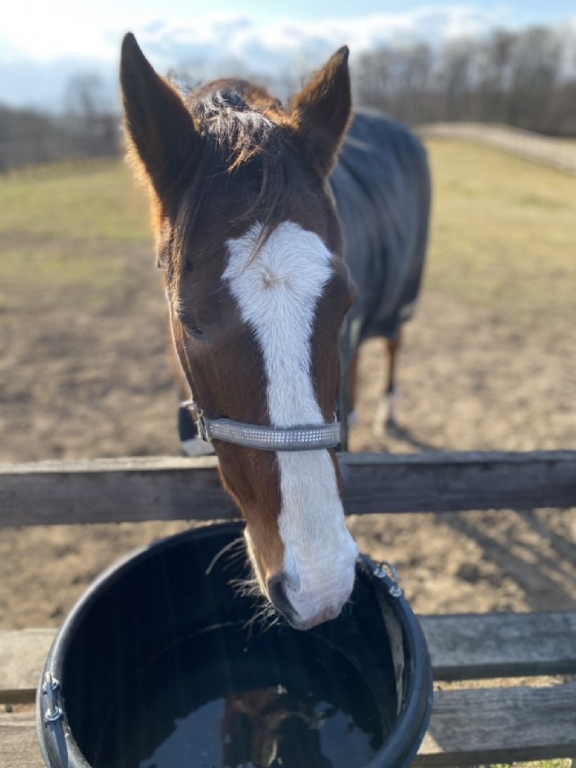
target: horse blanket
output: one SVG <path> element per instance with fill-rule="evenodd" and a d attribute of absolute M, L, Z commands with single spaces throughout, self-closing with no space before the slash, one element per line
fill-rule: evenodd
<path fill-rule="evenodd" d="M 344 336 L 350 349 L 354 349 L 365 339 L 376 336 L 393 337 L 401 323 L 411 317 L 417 300 L 423 271 L 427 239 L 431 192 L 426 152 L 418 138 L 404 125 L 379 112 L 362 109 L 357 111 L 345 138 L 338 164 L 331 174 L 330 181 L 343 231 L 346 262 L 357 290 L 357 296 L 348 314 Z"/>

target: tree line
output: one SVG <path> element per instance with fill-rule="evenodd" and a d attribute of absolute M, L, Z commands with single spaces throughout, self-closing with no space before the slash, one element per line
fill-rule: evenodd
<path fill-rule="evenodd" d="M 63 109 L 56 115 L 34 109 L 17 109 L 0 104 L 0 172 L 21 166 L 65 160 L 83 159 L 116 155 L 121 149 L 120 123 L 118 114 L 106 92 L 102 80 L 96 75 L 86 74 L 73 77 L 67 85 L 63 100 Z"/>
<path fill-rule="evenodd" d="M 368 52 L 360 58 L 353 70 L 356 103 L 381 109 L 412 125 L 433 122 L 458 122 L 467 121 L 504 124 L 549 135 L 576 136 L 576 37 L 573 33 L 542 27 L 534 27 L 516 32 L 495 30 L 486 36 L 451 41 L 438 48 L 425 44 Z"/>

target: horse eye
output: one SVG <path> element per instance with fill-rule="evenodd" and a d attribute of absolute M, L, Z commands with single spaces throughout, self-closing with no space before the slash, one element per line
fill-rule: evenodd
<path fill-rule="evenodd" d="M 184 312 L 178 313 L 178 317 L 180 321 L 183 325 L 188 333 L 193 336 L 197 338 L 202 338 L 204 334 L 202 330 L 194 319 L 188 314 Z"/>

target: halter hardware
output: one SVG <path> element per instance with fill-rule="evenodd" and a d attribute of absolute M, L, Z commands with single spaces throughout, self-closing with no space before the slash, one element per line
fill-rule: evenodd
<path fill-rule="evenodd" d="M 206 442 L 212 442 L 212 435 L 208 424 L 202 409 L 196 404 L 192 398 L 182 404 L 183 406 L 190 407 L 193 411 L 195 415 L 200 437 Z"/>

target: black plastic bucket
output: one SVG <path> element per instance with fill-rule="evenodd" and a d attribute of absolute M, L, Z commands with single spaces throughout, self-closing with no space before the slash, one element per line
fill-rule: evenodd
<path fill-rule="evenodd" d="M 432 702 L 432 676 L 429 655 L 419 624 L 394 582 L 366 557 L 359 558 L 353 598 L 338 619 L 304 633 L 282 624 L 268 628 L 249 622 L 255 611 L 255 598 L 239 594 L 236 580 L 247 577 L 247 565 L 241 545 L 216 556 L 243 533 L 242 523 L 202 527 L 161 541 L 138 551 L 105 573 L 79 601 L 56 636 L 45 665 L 37 697 L 37 725 L 42 754 L 49 768 L 136 768 L 251 764 L 246 749 L 255 765 L 318 768 L 408 768 L 428 727 Z M 218 710 L 218 726 L 207 721 Z"/>

